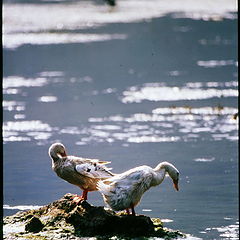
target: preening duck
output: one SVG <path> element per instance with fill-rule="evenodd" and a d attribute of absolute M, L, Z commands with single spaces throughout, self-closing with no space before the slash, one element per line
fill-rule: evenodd
<path fill-rule="evenodd" d="M 83 200 L 87 200 L 88 191 L 96 191 L 97 189 L 96 185 L 99 180 L 103 180 L 115 175 L 105 165 L 111 162 L 101 161 L 97 159 L 91 159 L 79 157 L 71 156 L 67 156 L 66 149 L 64 145 L 60 143 L 55 143 L 50 146 L 49 151 L 49 155 L 52 160 L 52 168 L 55 173 L 61 178 L 72 184 L 77 186 L 83 190 L 82 196 L 77 201 Z"/>
<path fill-rule="evenodd" d="M 179 176 L 179 172 L 175 166 L 168 162 L 163 162 L 159 164 L 154 169 L 148 166 L 140 166 L 129 170 L 121 174 L 117 174 L 114 176 L 105 180 L 97 182 L 97 186 L 98 190 L 102 193 L 104 200 L 113 210 L 118 211 L 126 209 L 129 215 L 129 209 L 133 210 L 132 211 L 132 215 L 135 215 L 134 207 L 139 203 L 144 192 L 150 188 L 161 184 L 165 177 L 167 172 L 172 179 L 174 188 L 178 191 L 179 190 L 178 185 Z"/>

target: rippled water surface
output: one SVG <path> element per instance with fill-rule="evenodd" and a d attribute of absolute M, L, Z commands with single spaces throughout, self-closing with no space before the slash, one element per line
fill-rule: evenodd
<path fill-rule="evenodd" d="M 165 1 L 157 0 L 145 1 L 119 0 L 116 7 L 111 7 L 102 1 L 32 1 L 5 1 L 3 5 L 3 143 L 4 169 L 4 215 L 10 215 L 19 210 L 32 209 L 58 199 L 68 192 L 80 194 L 80 190 L 58 178 L 52 170 L 47 148 L 54 142 L 61 141 L 66 146 L 69 154 L 110 161 L 114 172 L 120 173 L 133 167 L 145 164 L 154 167 L 161 161 L 170 161 L 180 170 L 180 192 L 175 192 L 168 177 L 161 185 L 146 192 L 136 209 L 137 213 L 161 218 L 166 226 L 188 233 L 196 239 L 238 239 L 238 117 L 237 7 L 235 1 L 222 0 L 220 5 L 216 0 L 197 2 L 192 0 L 182 1 L 174 0 L 171 5 Z M 89 202 L 95 205 L 104 205 L 102 198 L 98 192 L 89 193 Z"/>

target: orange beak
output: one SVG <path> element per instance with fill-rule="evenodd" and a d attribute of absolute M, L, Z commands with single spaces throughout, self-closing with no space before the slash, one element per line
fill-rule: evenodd
<path fill-rule="evenodd" d="M 178 182 L 178 180 L 173 180 L 173 184 L 175 189 L 178 191 L 179 191 Z"/>

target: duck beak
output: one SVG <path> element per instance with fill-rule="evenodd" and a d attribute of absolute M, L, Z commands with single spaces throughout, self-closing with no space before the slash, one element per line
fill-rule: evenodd
<path fill-rule="evenodd" d="M 64 153 L 60 154 L 60 153 L 57 154 L 59 158 L 67 157 L 65 150 Z"/>
<path fill-rule="evenodd" d="M 178 180 L 173 180 L 173 184 L 175 189 L 178 191 L 179 191 L 178 182 Z"/>

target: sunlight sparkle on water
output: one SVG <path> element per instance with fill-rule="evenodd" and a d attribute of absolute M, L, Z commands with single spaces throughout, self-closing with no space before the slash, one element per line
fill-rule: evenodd
<path fill-rule="evenodd" d="M 168 101 L 191 100 L 196 100 L 207 99 L 217 97 L 217 98 L 224 97 L 238 97 L 238 89 L 224 89 L 208 88 L 206 89 L 182 87 L 172 87 L 162 86 L 156 83 L 151 84 L 146 84 L 140 87 L 129 88 L 129 89 L 123 92 L 123 96 L 121 100 L 124 103 L 140 103 L 145 100 L 152 101 Z"/>
<path fill-rule="evenodd" d="M 91 138 L 85 138 L 86 142 L 94 139 L 94 141 L 104 141 L 111 136 L 114 141 L 122 141 L 134 143 L 153 142 L 174 142 L 183 140 L 186 141 L 193 141 L 200 137 L 207 132 L 214 140 L 223 139 L 227 139 L 231 141 L 235 141 L 238 139 L 237 132 L 237 120 L 233 120 L 232 116 L 237 112 L 237 108 L 223 107 L 215 106 L 217 107 L 203 107 L 199 108 L 183 107 L 173 107 L 157 108 L 152 110 L 152 114 L 140 113 L 136 113 L 128 116 L 116 115 L 100 118 L 89 118 L 89 123 L 93 124 L 89 128 L 85 129 L 84 133 L 91 136 Z M 104 123 L 107 123 L 111 125 L 102 124 Z"/>
<path fill-rule="evenodd" d="M 207 68 L 211 68 L 224 66 L 233 65 L 237 65 L 237 63 L 235 61 L 231 60 L 213 60 L 205 61 L 199 60 L 197 63 L 198 66 L 201 66 Z"/>
<path fill-rule="evenodd" d="M 172 0 L 170 5 L 168 2 L 159 0 L 153 1 L 141 0 L 143 1 L 135 1 L 119 0 L 116 8 L 112 9 L 105 5 L 97 5 L 92 2 L 86 1 L 65 3 L 51 4 L 30 4 L 23 6 L 20 4 L 4 4 L 3 8 L 4 32 L 16 32 L 20 29 L 26 31 L 41 31 L 53 29 L 77 29 L 100 26 L 108 23 L 140 21 L 157 17 L 163 16 L 167 14 L 175 12 L 180 13 L 186 17 L 197 19 L 202 19 L 207 20 L 213 17 L 220 19 L 226 17 L 234 17 L 228 12 L 237 12 L 237 7 L 236 2 L 232 0 L 223 0 L 219 5 L 217 1 L 211 0 L 203 0 L 197 2 L 193 0 L 184 1 Z M 179 15 L 175 14 L 175 18 Z M 37 20 L 41 18 L 41 22 Z M 33 18 L 33 12 L 35 16 Z"/>
<path fill-rule="evenodd" d="M 133 1 L 119 0 L 115 8 L 110 8 L 104 4 L 102 5 L 97 5 L 93 2 L 85 1 L 72 2 L 68 3 L 49 4 L 13 4 L 5 3 L 3 6 L 3 48 L 16 48 L 24 44 L 37 44 L 82 43 L 96 41 L 105 41 L 115 39 L 126 39 L 128 35 L 122 34 L 88 34 L 72 33 L 71 30 L 88 29 L 88 28 L 95 29 L 110 23 L 124 23 L 146 21 L 173 13 L 172 18 L 187 18 L 209 20 L 215 20 L 219 21 L 225 18 L 233 19 L 238 17 L 233 12 L 237 12 L 237 7 L 234 0 L 224 0 L 219 4 L 213 0 L 205 0 L 199 1 L 189 0 L 184 2 L 177 0 L 172 0 L 170 4 L 162 0 L 150 1 L 145 0 L 139 1 Z"/>
<path fill-rule="evenodd" d="M 51 131 L 55 130 L 46 123 L 44 123 L 39 120 L 33 120 L 31 121 L 12 121 L 4 122 L 3 125 L 3 138 L 4 142 L 13 141 L 30 141 L 34 139 L 37 140 L 45 140 L 51 137 L 52 135 Z"/>
<path fill-rule="evenodd" d="M 123 34 L 91 34 L 69 33 L 27 33 L 29 34 L 23 33 L 12 33 L 14 34 L 9 34 L 4 36 L 3 46 L 6 48 L 13 48 L 13 49 L 25 44 L 39 45 L 56 44 L 78 43 L 94 42 L 99 41 L 107 41 L 116 39 L 123 40 L 127 38 L 127 36 Z"/>
<path fill-rule="evenodd" d="M 219 234 L 219 236 L 225 239 L 234 240 L 238 240 L 239 238 L 239 226 L 237 222 L 236 224 L 232 224 L 225 226 L 218 227 L 206 228 L 207 233 L 208 232 L 213 231 L 217 231 Z"/>
<path fill-rule="evenodd" d="M 25 109 L 25 102 L 11 101 L 6 101 L 4 100 L 2 104 L 3 106 L 3 110 L 12 111 L 24 111 Z"/>
<path fill-rule="evenodd" d="M 11 77 L 3 78 L 3 89 L 12 88 L 30 87 L 41 87 L 47 84 L 48 83 L 46 79 L 45 78 L 27 79 L 22 77 L 16 76 L 9 76 Z"/>
<path fill-rule="evenodd" d="M 38 101 L 41 102 L 56 102 L 57 101 L 57 97 L 55 96 L 43 96 L 39 98 Z"/>
<path fill-rule="evenodd" d="M 211 162 L 215 160 L 215 158 L 213 157 L 211 158 L 199 158 L 193 160 L 196 162 Z"/>
<path fill-rule="evenodd" d="M 4 204 L 3 207 L 3 209 L 10 209 L 25 210 L 33 210 L 38 209 L 43 206 L 34 205 L 36 206 L 32 205 L 20 205 L 12 206 Z"/>

